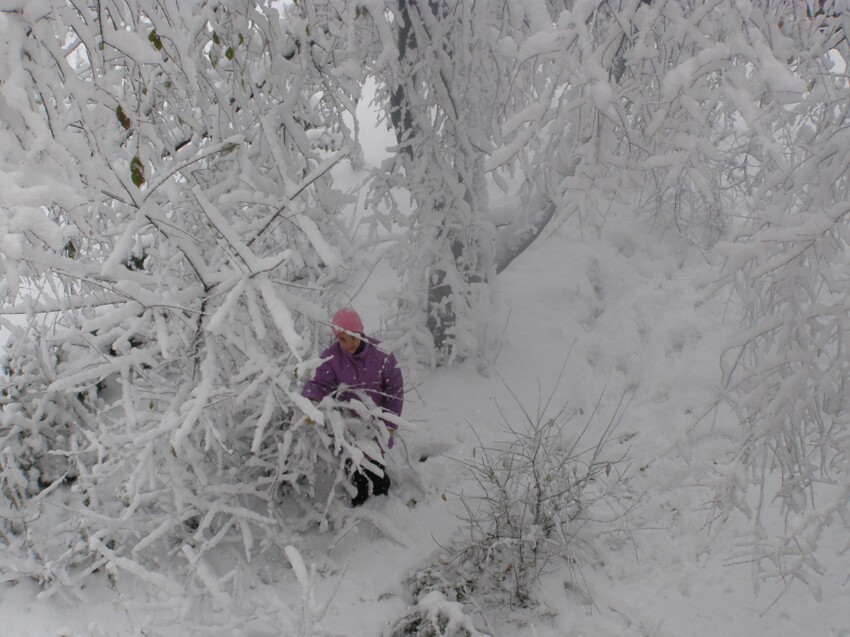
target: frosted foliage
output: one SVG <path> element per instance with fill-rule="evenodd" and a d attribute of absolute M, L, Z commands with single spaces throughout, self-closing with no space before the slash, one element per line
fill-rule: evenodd
<path fill-rule="evenodd" d="M 629 36 L 618 35 L 620 27 L 595 19 L 599 36 L 606 32 L 609 44 L 566 59 L 570 65 L 587 65 L 594 55 L 618 82 L 600 90 L 590 81 L 586 98 L 603 118 L 584 118 L 589 127 L 576 177 L 590 164 L 600 171 L 595 186 L 645 194 L 636 202 L 640 212 L 652 212 L 660 222 L 674 222 L 686 237 L 723 258 L 719 285 L 732 284 L 743 303 L 747 324 L 722 357 L 724 392 L 737 411 L 742 425 L 737 452 L 718 480 L 717 501 L 721 518 L 734 506 L 752 516 L 754 531 L 751 553 L 756 581 L 779 574 L 789 586 L 797 578 L 817 592 L 817 574 L 823 568 L 814 557 L 822 531 L 833 520 L 848 519 L 847 495 L 850 484 L 845 390 L 849 370 L 845 353 L 847 279 L 848 145 L 847 17 L 836 3 L 787 2 L 772 3 L 650 3 L 635 7 Z M 778 502 L 786 523 L 786 536 L 774 541 L 764 533 L 765 517 L 776 513 L 770 502 Z M 757 492 L 755 509 L 747 505 L 750 486 Z M 619 50 L 606 67 L 605 51 Z"/>
<path fill-rule="evenodd" d="M 725 258 L 720 284 L 734 283 L 750 324 L 723 357 L 725 392 L 741 416 L 742 432 L 735 461 L 749 479 L 718 489 L 721 511 L 744 501 L 748 485 L 759 485 L 762 501 L 753 513 L 756 558 L 768 556 L 782 573 L 806 580 L 820 568 L 811 558 L 825 524 L 841 515 L 847 520 L 848 452 L 846 394 L 847 271 L 848 151 L 847 13 L 843 3 L 802 1 L 734 3 L 620 1 L 560 3 L 528 2 L 475 2 L 387 3 L 374 22 L 383 53 L 369 58 L 381 88 L 377 97 L 397 135 L 398 148 L 373 181 L 375 232 L 394 223 L 407 230 L 410 248 L 400 248 L 395 263 L 406 275 L 406 285 L 399 295 L 402 344 L 414 349 L 434 343 L 444 360 L 488 349 L 481 319 L 492 305 L 494 276 L 545 227 L 577 215 L 584 230 L 602 230 L 610 206 L 625 206 L 663 228 L 672 227 L 706 254 Z M 787 520 L 787 535 L 777 543 L 762 541 L 761 513 L 775 495 Z M 774 467 L 782 480 L 776 492 L 763 489 Z M 814 484 L 832 485 L 815 494 Z"/>
<path fill-rule="evenodd" d="M 577 215 L 591 228 L 603 226 L 610 205 L 625 205 L 665 227 L 674 226 L 691 242 L 706 250 L 723 238 L 748 201 L 748 182 L 758 174 L 763 152 L 780 153 L 771 122 L 786 120 L 790 107 L 807 89 L 809 77 L 788 60 L 801 44 L 795 42 L 791 18 L 806 10 L 805 2 L 755 4 L 743 15 L 738 5 L 627 0 L 611 3 L 483 2 L 335 2 L 310 3 L 325 8 L 327 17 L 355 24 L 345 45 L 377 81 L 376 101 L 398 141 L 391 157 L 374 173 L 369 201 L 375 239 L 386 229 L 404 232 L 393 253 L 393 263 L 405 279 L 397 294 L 399 346 L 434 364 L 486 352 L 494 343 L 484 331 L 482 318 L 492 314 L 496 276 L 548 226 Z M 780 14 L 789 17 L 782 31 L 778 27 Z"/>
<path fill-rule="evenodd" d="M 393 56 L 375 60 L 370 69 L 380 82 L 377 97 L 399 141 L 392 158 L 374 174 L 370 198 L 373 209 L 373 232 L 397 223 L 405 235 L 392 254 L 393 264 L 403 272 L 403 286 L 396 295 L 401 311 L 397 325 L 399 348 L 432 363 L 448 362 L 485 351 L 484 318 L 492 312 L 492 293 L 495 274 L 494 249 L 495 227 L 488 215 L 489 195 L 484 168 L 485 153 L 491 151 L 498 122 L 496 111 L 504 102 L 505 93 L 499 79 L 511 76 L 504 57 L 495 53 L 498 45 L 492 13 L 492 3 L 386 3 L 387 11 L 377 17 L 375 29 L 386 40 L 385 31 L 392 29 Z M 472 66 L 479 71 L 473 77 L 460 70 Z"/>
<path fill-rule="evenodd" d="M 729 345 L 721 360 L 725 393 L 735 408 L 742 424 L 738 450 L 730 465 L 737 480 L 719 480 L 718 505 L 723 514 L 736 505 L 752 516 L 755 541 L 747 558 L 754 558 L 756 581 L 779 574 L 789 586 L 798 579 L 819 596 L 817 580 L 824 567 L 814 558 L 824 529 L 834 521 L 850 519 L 847 496 L 850 491 L 850 445 L 846 389 L 850 374 L 846 353 L 847 315 L 847 223 L 850 177 L 850 136 L 847 129 L 850 88 L 845 72 L 848 55 L 847 18 L 830 2 L 814 13 L 802 3 L 771 4 L 747 15 L 746 30 L 730 42 L 739 50 L 745 43 L 752 50 L 747 65 L 728 77 L 730 103 L 737 109 L 735 127 L 746 130 L 751 142 L 736 152 L 733 170 L 727 172 L 723 190 L 733 193 L 736 181 L 748 184 L 729 205 L 729 209 L 747 211 L 748 219 L 735 221 L 728 241 L 717 247 L 725 258 L 722 284 L 731 283 L 744 305 L 746 326 Z M 776 540 L 763 531 L 777 511 L 785 520 L 786 534 Z M 757 494 L 754 507 L 746 505 L 742 494 L 752 484 Z"/>
<path fill-rule="evenodd" d="M 234 543 L 246 559 L 265 549 L 287 528 L 278 511 L 281 491 L 307 495 L 324 460 L 331 475 L 341 475 L 349 439 L 305 432 L 292 400 L 303 375 L 315 365 L 316 327 L 325 317 L 315 290 L 341 280 L 340 256 L 347 242 L 333 216 L 342 196 L 332 188 L 327 172 L 349 154 L 353 141 L 341 115 L 353 98 L 344 78 L 331 72 L 332 59 L 304 35 L 315 30 L 301 14 L 282 21 L 276 2 L 125 2 L 72 3 L 56 0 L 0 15 L 0 100 L 4 198 L 0 214 L 0 260 L 6 276 L 1 290 L 6 313 L 26 317 L 26 326 L 16 326 L 4 359 L 3 410 L 0 425 L 0 488 L 13 505 L 0 512 L 0 560 L 5 579 L 33 576 L 44 582 L 75 587 L 86 573 L 103 567 L 131 571 L 167 591 L 189 584 L 218 598 L 205 556 L 222 543 Z M 38 530 L 38 509 L 70 483 L 67 526 Z M 326 504 L 307 505 L 294 520 L 330 521 Z M 155 568 L 150 561 L 165 554 L 174 559 Z"/>
<path fill-rule="evenodd" d="M 778 574 L 816 586 L 814 553 L 826 524 L 850 519 L 847 410 L 848 250 L 848 15 L 843 2 L 794 0 L 735 2 L 617 0 L 613 2 L 334 0 L 308 2 L 162 1 L 75 3 L 41 0 L 10 4 L 0 15 L 0 193 L 0 289 L 5 313 L 24 319 L 7 347 L 0 442 L 0 487 L 13 506 L 2 510 L 0 553 L 4 572 L 69 585 L 104 567 L 128 570 L 170 591 L 181 578 L 221 599 L 206 556 L 223 542 L 235 541 L 244 557 L 264 550 L 280 532 L 278 487 L 309 496 L 324 469 L 338 487 L 345 462 L 369 456 L 340 432 L 307 428 L 299 416 L 297 385 L 316 364 L 317 324 L 325 319 L 320 291 L 344 288 L 349 241 L 334 211 L 351 201 L 334 188 L 329 175 L 342 160 L 361 165 L 356 108 L 363 79 L 376 81 L 375 105 L 398 142 L 368 185 L 365 246 L 389 245 L 388 259 L 402 277 L 389 342 L 400 358 L 445 364 L 492 351 L 496 277 L 537 237 L 554 230 L 604 233 L 608 210 L 621 207 L 685 238 L 724 268 L 714 289 L 735 286 L 748 323 L 722 356 L 724 394 L 741 418 L 740 438 L 717 478 L 718 517 L 737 507 L 753 517 L 755 575 Z M 53 533 L 37 532 L 38 510 L 70 480 L 67 526 Z M 788 532 L 777 541 L 766 536 L 762 522 L 779 501 Z M 298 508 L 297 522 L 333 523 L 331 506 Z M 164 551 L 175 559 L 159 571 L 149 561 Z"/>
<path fill-rule="evenodd" d="M 389 256 L 394 267 L 402 274 L 402 284 L 391 296 L 399 306 L 390 336 L 402 359 L 416 357 L 430 364 L 449 363 L 486 352 L 494 344 L 484 327 L 493 310 L 495 276 L 509 251 L 519 253 L 540 226 L 540 211 L 553 215 L 539 183 L 527 178 L 525 156 L 535 152 L 530 140 L 538 132 L 536 103 L 528 116 L 503 128 L 503 124 L 534 100 L 518 77 L 517 45 L 537 29 L 551 29 L 546 3 L 434 2 L 430 3 L 331 0 L 311 3 L 304 10 L 321 15 L 329 22 L 325 33 L 340 34 L 337 41 L 377 84 L 375 100 L 384 124 L 394 130 L 397 142 L 390 157 L 372 175 L 368 198 L 370 241 L 376 241 L 388 230 L 396 234 Z M 490 203 L 495 193 L 500 201 Z"/>
<path fill-rule="evenodd" d="M 817 593 L 816 577 L 823 567 L 812 557 L 825 528 L 836 519 L 850 520 L 850 444 L 847 387 L 850 380 L 846 336 L 848 332 L 848 236 L 850 143 L 847 124 L 850 87 L 845 74 L 833 72 L 824 56 L 811 59 L 803 54 L 793 60 L 810 84 L 785 111 L 773 130 L 774 147 L 752 164 L 756 173 L 749 202 L 758 210 L 754 222 L 739 230 L 736 243 L 723 246 L 727 258 L 724 282 L 730 282 L 745 304 L 748 328 L 732 341 L 722 360 L 724 380 L 745 429 L 736 460 L 750 469 L 749 481 L 759 485 L 770 484 L 769 469 L 777 470 L 782 479 L 777 489 L 761 490 L 754 514 L 757 543 L 753 553 L 768 556 L 773 566 L 790 582 L 799 578 Z M 779 502 L 788 534 L 778 542 L 765 536 L 763 522 L 773 507 L 771 501 Z M 823 48 L 832 31 L 828 29 L 802 33 Z M 846 61 L 848 52 L 845 39 L 841 50 Z"/>

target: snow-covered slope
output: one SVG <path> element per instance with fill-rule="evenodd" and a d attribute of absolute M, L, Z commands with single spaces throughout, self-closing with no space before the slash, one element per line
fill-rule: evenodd
<path fill-rule="evenodd" d="M 850 632 L 850 591 L 834 573 L 823 580 L 823 602 L 817 603 L 805 589 L 794 587 L 773 605 L 779 587 L 754 594 L 746 549 L 746 520 L 733 518 L 723 526 L 714 525 L 709 486 L 728 453 L 734 423 L 725 411 L 710 409 L 717 398 L 718 352 L 732 325 L 723 318 L 732 311 L 724 297 L 706 299 L 701 285 L 711 277 L 712 268 L 697 252 L 650 224 L 612 219 L 592 227 L 566 223 L 519 258 L 501 277 L 499 307 L 490 329 L 499 335 L 499 346 L 489 361 L 469 361 L 456 368 L 409 373 L 406 414 L 416 427 L 393 452 L 395 486 L 389 497 L 368 502 L 358 522 L 337 535 L 310 533 L 281 537 L 278 555 L 271 551 L 244 584 L 243 607 L 262 607 L 264 600 L 284 600 L 291 609 L 302 608 L 301 591 L 282 547 L 296 545 L 307 564 L 316 564 L 313 580 L 316 607 L 329 604 L 318 633 L 255 612 L 251 621 L 213 614 L 202 600 L 189 600 L 182 619 L 169 627 L 156 612 L 156 594 L 120 573 L 112 586 L 95 577 L 85 601 L 38 597 L 36 583 L 1 590 L 2 637 L 57 637 L 213 634 L 229 635 L 318 634 L 376 637 L 407 611 L 412 602 L 404 579 L 440 554 L 460 529 L 461 494 L 472 485 L 466 465 L 480 439 L 486 444 L 505 439 L 500 412 L 519 427 L 522 413 L 511 393 L 532 413 L 552 394 L 552 407 L 574 417 L 568 427 L 582 428 L 594 412 L 592 430 L 619 418 L 616 443 L 628 457 L 624 490 L 635 506 L 624 521 L 594 545 L 594 558 L 583 564 L 563 564 L 540 581 L 537 608 L 470 610 L 480 630 L 499 636 L 684 636 L 749 635 L 846 637 Z M 372 325 L 380 318 L 379 293 L 391 284 L 392 274 L 378 267 L 355 299 Z"/>

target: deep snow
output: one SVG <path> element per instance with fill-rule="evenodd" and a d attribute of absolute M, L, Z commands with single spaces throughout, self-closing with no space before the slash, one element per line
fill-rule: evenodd
<path fill-rule="evenodd" d="M 705 256 L 650 221 L 612 214 L 606 219 L 571 219 L 543 236 L 500 277 L 498 305 L 488 328 L 499 341 L 488 360 L 468 361 L 453 369 L 408 370 L 406 416 L 417 426 L 393 452 L 395 486 L 389 497 L 371 500 L 362 510 L 362 520 L 344 534 L 281 536 L 280 553 L 255 566 L 258 577 L 246 577 L 242 604 L 259 608 L 251 620 L 226 618 L 196 603 L 175 621 L 172 605 L 122 572 L 111 587 L 104 578 L 91 579 L 84 601 L 40 594 L 36 582 L 0 588 L 0 637 L 102 637 L 170 635 L 290 635 L 297 628 L 278 615 L 262 616 L 263 600 L 284 599 L 293 610 L 301 607 L 301 593 L 282 547 L 295 544 L 308 564 L 315 565 L 315 601 L 330 604 L 318 634 L 375 637 L 406 613 L 412 601 L 403 581 L 438 554 L 459 530 L 460 498 L 471 480 L 462 462 L 471 459 L 479 438 L 486 443 L 504 439 L 500 411 L 518 425 L 522 416 L 511 392 L 533 413 L 553 390 L 552 404 L 575 416 L 570 426 L 581 427 L 597 405 L 595 428 L 622 414 L 617 431 L 623 451 L 628 451 L 627 490 L 636 505 L 628 518 L 628 530 L 598 542 L 596 559 L 571 570 L 566 565 L 542 578 L 537 608 L 470 611 L 479 629 L 495 636 L 560 637 L 708 637 L 745 635 L 850 637 L 850 586 L 845 585 L 847 565 L 835 565 L 823 579 L 823 599 L 818 603 L 804 587 L 794 585 L 776 602 L 781 583 L 754 592 L 746 543 L 748 528 L 745 518 L 735 515 L 722 526 L 710 523 L 714 516 L 709 485 L 731 450 L 737 425 L 724 408 L 712 409 L 718 399 L 719 357 L 723 342 L 735 328 L 735 305 L 727 295 L 706 296 L 706 286 L 717 269 Z M 386 309 L 379 296 L 395 283 L 394 274 L 382 263 L 354 278 L 350 292 L 369 329 L 377 329 Z M 381 532 L 368 522 L 369 514 L 380 514 L 394 525 Z M 835 528 L 830 534 L 836 545 L 846 539 L 846 531 Z M 555 379 L 566 360 L 565 375 L 558 386 Z M 367 147 L 366 161 L 374 164 L 376 155 Z"/>
<path fill-rule="evenodd" d="M 469 361 L 454 369 L 408 372 L 407 415 L 418 429 L 404 436 L 414 462 L 422 454 L 432 456 L 426 463 L 413 462 L 425 492 L 405 463 L 390 497 L 372 501 L 364 508 L 390 518 L 398 531 L 389 538 L 364 520 L 342 538 L 318 535 L 281 540 L 298 546 L 307 562 L 317 565 L 316 597 L 331 604 L 321 626 L 330 635 L 377 636 L 412 603 L 402 584 L 405 577 L 441 550 L 458 528 L 459 496 L 468 477 L 460 460 L 470 459 L 477 435 L 487 442 L 502 437 L 498 407 L 513 418 L 518 412 L 508 388 L 532 411 L 537 409 L 539 395 L 548 396 L 566 359 L 566 373 L 552 403 L 589 413 L 602 394 L 597 421 L 607 423 L 623 393 L 630 401 L 618 429 L 629 449 L 628 488 L 640 501 L 629 518 L 628 542 L 601 543 L 599 561 L 580 566 L 590 599 L 567 588 L 568 568 L 546 576 L 540 589 L 541 606 L 530 611 L 491 611 L 489 622 L 474 613 L 479 628 L 495 635 L 678 636 L 754 635 L 847 637 L 850 633 L 850 591 L 836 570 L 824 578 L 824 599 L 818 604 L 803 587 L 794 587 L 773 605 L 776 590 L 753 591 L 749 563 L 736 564 L 747 529 L 745 519 L 734 517 L 716 534 L 709 531 L 712 514 L 708 485 L 715 463 L 724 459 L 735 424 L 723 410 L 709 410 L 716 397 L 719 347 L 734 325 L 721 319 L 728 302 L 720 296 L 706 302 L 702 284 L 711 277 L 712 266 L 669 234 L 643 223 L 608 219 L 608 223 L 582 231 L 567 223 L 519 258 L 501 278 L 499 306 L 491 326 L 500 333 L 500 347 L 489 363 Z M 88 588 L 88 602 L 39 597 L 36 584 L 5 587 L 0 600 L 0 635 L 11 637 L 61 637 L 192 634 L 191 626 L 203 624 L 198 616 L 187 616 L 181 628 L 162 626 L 151 606 L 152 594 L 120 574 L 114 589 L 95 579 Z M 282 556 L 265 565 L 270 583 L 252 583 L 245 596 L 281 594 L 299 606 L 292 570 Z M 380 319 L 379 293 L 393 277 L 379 265 L 353 302 L 363 310 L 368 328 Z M 270 634 L 267 627 L 246 627 L 241 633 L 231 626 L 213 634 Z"/>

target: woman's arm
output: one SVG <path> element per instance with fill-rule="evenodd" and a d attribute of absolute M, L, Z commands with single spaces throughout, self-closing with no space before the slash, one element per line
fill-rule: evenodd
<path fill-rule="evenodd" d="M 317 403 L 334 391 L 338 387 L 339 381 L 333 364 L 333 353 L 324 352 L 323 356 L 329 355 L 332 357 L 323 362 L 315 371 L 312 379 L 306 383 L 301 393 L 305 397 Z"/>

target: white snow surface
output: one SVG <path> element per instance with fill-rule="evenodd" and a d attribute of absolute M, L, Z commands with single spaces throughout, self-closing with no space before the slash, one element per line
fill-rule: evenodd
<path fill-rule="evenodd" d="M 419 427 L 404 438 L 425 493 L 421 492 L 409 469 L 398 473 L 392 494 L 366 503 L 361 521 L 341 539 L 317 533 L 309 537 L 281 537 L 281 545 L 297 544 L 306 564 L 316 565 L 314 591 L 318 605 L 329 604 L 317 635 L 378 636 L 413 604 L 402 580 L 436 554 L 458 530 L 459 497 L 469 478 L 460 460 L 470 460 L 477 434 L 486 441 L 501 438 L 497 403 L 507 414 L 517 414 L 506 386 L 532 410 L 537 410 L 538 392 L 548 395 L 572 345 L 565 376 L 553 402 L 589 412 L 602 394 L 599 420 L 606 423 L 623 391 L 634 394 L 618 431 L 630 436 L 629 489 L 641 499 L 631 517 L 627 542 L 605 544 L 598 563 L 580 565 L 587 593 L 575 593 L 568 566 L 545 577 L 539 587 L 540 606 L 477 616 L 477 629 L 495 636 L 688 636 L 747 635 L 847 637 L 850 633 L 850 591 L 835 570 L 823 578 L 823 600 L 817 603 L 805 588 L 794 586 L 774 605 L 777 588 L 754 593 L 748 563 L 738 564 L 737 545 L 748 530 L 744 519 L 731 519 L 719 533 L 709 534 L 710 495 L 704 486 L 727 450 L 724 433 L 735 425 L 709 412 L 718 376 L 717 351 L 732 326 L 722 321 L 725 298 L 705 301 L 700 286 L 712 270 L 669 237 L 636 224 L 580 233 L 565 226 L 536 244 L 502 275 L 500 311 L 492 327 L 501 330 L 501 349 L 488 364 L 473 363 L 409 375 L 406 414 Z M 0 636 L 7 637 L 79 637 L 210 634 L 192 629 L 192 616 L 174 628 L 158 625 L 153 601 L 157 594 L 121 572 L 112 588 L 95 575 L 87 589 L 87 602 L 40 596 L 37 583 L 2 588 Z M 298 579 L 307 577 L 306 566 L 295 570 L 282 551 L 278 561 L 264 565 L 271 581 L 250 583 L 245 596 L 291 596 L 293 607 L 300 607 Z M 373 326 L 381 311 L 376 296 L 393 275 L 377 268 L 355 301 Z M 368 522 L 370 513 L 390 520 L 393 528 L 380 531 Z M 219 634 L 270 635 L 267 629 L 246 628 Z M 298 627 L 281 625 L 279 635 L 297 634 Z M 399 462 L 405 449 L 398 445 L 393 452 Z M 425 463 L 415 462 L 420 453 L 431 456 Z"/>
<path fill-rule="evenodd" d="M 467 610 L 479 632 L 501 637 L 702 637 L 770 635 L 774 637 L 850 637 L 850 588 L 845 581 L 847 569 L 833 564 L 821 581 L 823 595 L 818 603 L 803 586 L 794 585 L 777 601 L 783 582 L 754 591 L 745 544 L 749 528 L 745 517 L 731 517 L 722 528 L 712 524 L 710 483 L 731 453 L 737 423 L 725 410 L 711 410 L 718 395 L 719 351 L 736 326 L 729 296 L 706 297 L 705 286 L 717 268 L 670 233 L 644 222 L 611 218 L 601 224 L 565 224 L 540 239 L 501 275 L 499 307 L 489 327 L 501 340 L 488 361 L 468 361 L 457 367 L 422 371 L 408 367 L 405 414 L 416 426 L 391 453 L 393 490 L 358 509 L 346 533 L 281 534 L 279 555 L 255 557 L 257 577 L 245 577 L 243 600 L 261 608 L 263 600 L 283 600 L 300 614 L 232 622 L 218 610 L 217 600 L 194 600 L 178 622 L 164 624 L 158 610 L 163 593 L 122 570 L 111 580 L 95 574 L 84 589 L 85 600 L 45 594 L 36 582 L 0 587 L 0 637 L 92 637 L 222 635 L 261 637 L 296 635 L 379 637 L 414 604 L 404 579 L 436 557 L 460 530 L 461 494 L 472 485 L 463 461 L 470 461 L 476 445 L 505 439 L 499 409 L 519 427 L 520 413 L 511 392 L 533 413 L 552 391 L 555 410 L 566 404 L 578 429 L 600 403 L 594 420 L 603 428 L 614 415 L 622 396 L 627 404 L 617 432 L 628 455 L 626 487 L 637 505 L 627 518 L 628 530 L 600 541 L 595 562 L 561 567 L 539 581 L 537 607 Z M 394 274 L 381 263 L 352 285 L 353 305 L 360 310 L 369 329 L 377 329 L 387 310 L 380 294 L 396 283 Z M 215 580 L 215 563 L 199 564 L 199 577 Z M 836 546 L 846 541 L 846 530 L 833 528 L 830 537 Z M 559 386 L 555 381 L 566 360 L 565 374 Z"/>

